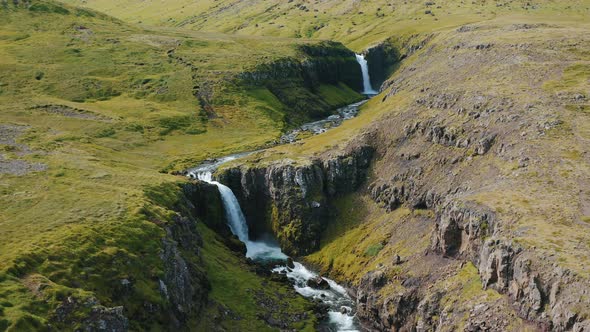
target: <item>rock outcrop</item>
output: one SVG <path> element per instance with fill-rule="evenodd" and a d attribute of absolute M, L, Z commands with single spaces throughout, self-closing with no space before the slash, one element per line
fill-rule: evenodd
<path fill-rule="evenodd" d="M 335 84 L 341 82 L 358 91 L 362 90 L 362 75 L 358 63 L 356 62 L 354 53 L 339 43 L 327 41 L 316 45 L 303 45 L 299 47 L 300 51 L 305 55 L 305 59 L 286 58 L 280 59 L 270 63 L 257 66 L 254 70 L 248 71 L 240 74 L 239 78 L 251 84 L 261 85 L 265 85 L 271 82 L 291 79 L 302 80 L 307 88 L 316 88 L 321 84 Z"/>
<path fill-rule="evenodd" d="M 242 206 L 248 222 L 252 239 L 265 232 L 271 232 L 276 235 L 282 248 L 287 254 L 297 256 L 309 253 L 318 248 L 321 233 L 326 226 L 325 218 L 330 212 L 330 203 L 333 198 L 352 192 L 358 189 L 366 177 L 374 149 L 365 145 L 326 159 L 316 159 L 304 165 L 298 165 L 286 162 L 262 167 L 249 167 L 245 165 L 225 170 L 218 176 L 221 182 L 232 188 Z"/>
<path fill-rule="evenodd" d="M 207 302 L 207 295 L 210 287 L 205 273 L 199 265 L 199 248 L 203 245 L 202 240 L 195 228 L 196 224 L 189 218 L 178 216 L 172 225 L 166 228 L 166 237 L 162 240 L 163 246 L 161 257 L 164 264 L 164 276 L 159 281 L 160 291 L 163 297 L 169 302 L 178 327 L 184 326 L 189 319 L 198 315 Z"/>

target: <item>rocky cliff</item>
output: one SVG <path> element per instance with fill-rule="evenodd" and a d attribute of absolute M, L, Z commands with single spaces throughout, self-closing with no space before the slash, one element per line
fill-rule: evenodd
<path fill-rule="evenodd" d="M 337 108 L 360 100 L 364 97 L 357 93 L 362 90 L 362 76 L 360 68 L 355 59 L 354 53 L 339 43 L 333 42 L 324 42 L 317 44 L 311 44 L 299 46 L 298 51 L 300 58 L 282 58 L 258 65 L 237 75 L 237 84 L 242 86 L 265 87 L 283 104 L 286 112 L 286 120 L 291 125 L 327 117 Z"/>
<path fill-rule="evenodd" d="M 560 36 L 550 43 L 536 42 L 521 44 L 516 37 L 526 33 L 536 35 L 546 33 L 542 26 L 513 25 L 495 30 L 491 27 L 461 27 L 453 38 L 427 44 L 382 87 L 384 93 L 383 104 L 393 97 L 401 106 L 373 126 L 379 163 L 367 189 L 367 196 L 389 213 L 402 209 L 430 214 L 429 245 L 420 250 L 406 250 L 414 267 L 406 266 L 397 259 L 365 274 L 358 284 L 359 315 L 371 330 L 399 329 L 446 330 L 449 326 L 462 327 L 470 331 L 520 329 L 529 323 L 536 329 L 560 331 L 584 331 L 589 329 L 590 287 L 586 269 L 587 255 L 583 253 L 587 245 L 586 226 L 579 220 L 587 211 L 587 198 L 581 195 L 583 185 L 571 180 L 585 177 L 587 156 L 568 161 L 567 154 L 560 146 L 577 151 L 581 148 L 579 114 L 572 110 L 581 108 L 586 95 L 552 90 L 570 64 L 558 61 L 549 53 L 569 43 L 564 30 L 548 28 Z M 439 287 L 441 280 L 466 273 L 466 264 L 472 264 L 477 273 L 481 289 L 502 293 L 509 302 L 502 304 L 492 299 L 470 302 L 459 296 L 454 305 L 454 314 L 449 306 L 449 291 Z M 523 85 L 523 93 L 478 88 L 482 81 L 488 82 L 499 77 L 509 77 Z M 497 34 L 509 36 L 507 40 L 493 44 L 480 41 Z M 439 265 L 438 270 L 427 273 L 416 267 L 426 262 Z M 526 67 L 546 61 L 554 64 L 531 73 Z M 458 326 L 452 316 L 462 310 L 470 316 Z M 384 251 L 398 241 L 394 232 L 386 243 Z M 562 53 L 571 62 L 579 61 L 578 55 Z M 505 323 L 519 316 L 521 327 Z M 478 76 L 476 86 L 456 80 L 471 81 Z M 392 295 L 390 288 L 399 285 L 399 293 Z M 558 165 L 566 162 L 568 171 Z M 493 69 L 487 66 L 488 61 L 494 62 Z M 390 226 L 401 232 L 402 226 Z"/>
<path fill-rule="evenodd" d="M 342 82 L 357 91 L 362 90 L 362 76 L 360 67 L 356 61 L 354 52 L 344 47 L 341 43 L 333 42 L 321 42 L 323 43 L 303 45 L 299 46 L 299 50 L 301 54 L 301 58 L 285 58 L 256 66 L 254 69 L 240 74 L 239 78 L 250 84 L 265 85 L 286 80 L 302 80 L 307 88 L 312 89 L 317 89 L 320 84 L 335 84 Z"/>
<path fill-rule="evenodd" d="M 170 321 L 167 325 L 183 330 L 189 329 L 188 322 L 201 314 L 208 302 L 208 294 L 211 287 L 204 268 L 201 253 L 203 245 L 203 239 L 197 228 L 197 223 L 204 221 L 219 229 L 224 229 L 217 222 L 223 223 L 225 221 L 221 199 L 216 187 L 202 182 L 190 182 L 180 187 L 178 198 L 172 205 L 167 207 L 175 212 L 170 221 L 164 225 L 165 235 L 162 239 L 162 249 L 160 255 L 163 265 L 163 275 L 158 281 L 160 292 L 165 304 L 163 308 L 155 306 L 148 309 L 155 312 L 162 310 L 168 311 Z"/>
<path fill-rule="evenodd" d="M 262 167 L 244 165 L 223 170 L 218 176 L 220 181 L 232 188 L 239 200 L 248 221 L 252 238 L 259 236 L 265 232 L 272 232 L 277 238 L 283 250 L 290 255 L 298 256 L 308 254 L 319 248 L 319 241 L 332 207 L 331 203 L 334 198 L 357 190 L 365 180 L 374 149 L 366 144 L 324 159 L 319 158 L 302 165 L 287 161 Z"/>

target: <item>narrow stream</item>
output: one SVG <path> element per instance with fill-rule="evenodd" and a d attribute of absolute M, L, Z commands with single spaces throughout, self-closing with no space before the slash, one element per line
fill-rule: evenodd
<path fill-rule="evenodd" d="M 330 279 L 323 277 L 308 269 L 301 263 L 288 260 L 288 256 L 284 254 L 276 242 L 254 241 L 249 240 L 248 226 L 238 201 L 231 189 L 223 184 L 214 180 L 212 174 L 222 164 L 248 155 L 254 152 L 244 152 L 208 161 L 194 168 L 187 170 L 187 176 L 216 185 L 220 193 L 230 229 L 246 246 L 247 250 L 246 256 L 256 261 L 263 261 L 276 260 L 285 262 L 273 268 L 272 273 L 285 274 L 292 283 L 295 290 L 304 297 L 319 301 L 327 306 L 328 314 L 327 321 L 320 323 L 324 331 L 350 332 L 359 331 L 359 324 L 357 320 L 355 302 L 348 294 L 345 288 Z M 338 126 L 345 120 L 351 119 L 357 115 L 360 107 L 366 100 L 338 109 L 336 113 L 326 119 L 307 123 L 287 133 L 281 137 L 279 144 L 293 143 L 301 138 L 301 134 L 305 132 L 316 135 Z M 371 86 L 367 62 L 363 55 L 356 54 L 356 58 L 361 68 L 363 80 L 363 94 L 370 97 L 379 94 Z"/>
<path fill-rule="evenodd" d="M 323 133 L 330 129 L 341 125 L 343 121 L 354 118 L 358 114 L 360 106 L 367 102 L 367 99 L 359 102 L 348 105 L 341 108 L 337 109 L 336 114 L 332 115 L 325 119 L 303 124 L 298 128 L 292 130 L 280 137 L 280 144 L 292 143 L 300 139 L 301 139 L 302 134 L 309 133 L 315 135 Z"/>

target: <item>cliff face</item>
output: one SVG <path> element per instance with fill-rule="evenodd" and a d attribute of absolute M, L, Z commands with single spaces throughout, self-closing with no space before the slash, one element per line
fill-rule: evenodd
<path fill-rule="evenodd" d="M 302 57 L 301 59 L 291 58 L 283 58 L 270 63 L 256 66 L 254 70 L 245 72 L 239 75 L 239 78 L 251 84 L 264 85 L 277 81 L 288 80 L 299 80 L 303 81 L 305 86 L 310 89 L 315 89 L 321 84 L 335 84 L 342 82 L 357 91 L 362 90 L 362 76 L 360 67 L 356 61 L 354 52 L 344 47 L 342 44 L 334 42 L 325 42 L 317 44 L 303 45 L 299 47 Z"/>
<path fill-rule="evenodd" d="M 316 159 L 305 165 L 298 165 L 287 162 L 264 167 L 250 167 L 244 166 L 227 169 L 218 175 L 220 181 L 232 188 L 238 198 L 246 216 L 253 238 L 267 231 L 275 234 L 282 248 L 287 254 L 298 256 L 308 254 L 318 249 L 321 234 L 327 225 L 326 220 L 330 213 L 332 200 L 337 197 L 357 190 L 365 180 L 374 149 L 368 146 L 361 146 L 338 155 L 325 159 Z"/>
<path fill-rule="evenodd" d="M 382 86 L 404 59 L 423 48 L 426 44 L 434 36 L 430 35 L 424 35 L 417 34 L 404 37 L 391 37 L 374 46 L 370 47 L 364 51 L 365 57 L 368 62 L 369 68 L 369 74 L 373 88 L 379 91 Z"/>
<path fill-rule="evenodd" d="M 269 90 L 281 103 L 284 107 L 286 121 L 292 125 L 328 117 L 337 108 L 358 101 L 364 97 L 357 93 L 362 90 L 362 74 L 353 52 L 349 50 L 339 43 L 331 42 L 325 42 L 314 45 L 304 45 L 299 47 L 300 58 L 282 58 L 269 63 L 261 64 L 237 76 L 239 86 L 263 87 Z"/>
<path fill-rule="evenodd" d="M 378 90 L 381 85 L 390 75 L 394 67 L 401 59 L 399 52 L 390 42 L 384 42 L 366 50 L 365 57 L 369 66 L 369 73 L 372 86 Z"/>
<path fill-rule="evenodd" d="M 211 228 L 223 230 L 223 226 L 217 224 L 225 221 L 221 199 L 216 186 L 200 182 L 192 182 L 183 185 L 180 191 L 179 199 L 171 208 L 176 212 L 171 221 L 164 226 L 165 235 L 162 239 L 162 249 L 160 255 L 163 265 L 163 275 L 158 281 L 161 295 L 166 305 L 162 308 L 155 307 L 150 310 L 167 310 L 171 321 L 166 325 L 181 329 L 187 329 L 189 320 L 199 317 L 207 304 L 209 291 L 211 287 L 203 265 L 203 258 L 201 252 L 203 245 L 203 240 L 196 224 L 205 221 L 209 224 Z"/>

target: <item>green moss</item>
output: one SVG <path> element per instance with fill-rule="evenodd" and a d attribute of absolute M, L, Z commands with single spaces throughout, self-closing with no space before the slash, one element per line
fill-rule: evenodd
<path fill-rule="evenodd" d="M 26 331 L 49 331 L 49 328 L 44 324 L 43 320 L 37 317 L 30 315 L 25 315 L 16 320 L 16 321 L 11 327 L 7 329 L 7 332 Z"/>
<path fill-rule="evenodd" d="M 590 75 L 590 65 L 583 63 L 579 63 L 570 66 L 565 69 L 562 76 L 559 80 L 549 81 L 544 83 L 543 87 L 548 90 L 555 91 L 564 91 L 577 92 L 582 93 L 583 91 L 587 91 L 588 85 L 587 79 Z"/>
<path fill-rule="evenodd" d="M 204 246 L 203 250 L 207 274 L 211 284 L 210 298 L 213 302 L 198 324 L 198 330 L 210 330 L 220 325 L 225 329 L 231 331 L 277 331 L 279 328 L 271 328 L 260 318 L 270 315 L 276 319 L 289 318 L 296 314 L 307 313 L 308 318 L 296 323 L 291 328 L 303 331 L 313 331 L 317 322 L 308 301 L 296 293 L 289 284 L 276 283 L 256 275 L 245 262 L 243 258 L 238 257 L 226 248 L 212 231 L 200 224 L 198 228 L 204 239 Z M 218 304 L 226 308 L 240 319 L 227 318 L 217 322 L 214 317 L 220 314 Z M 258 301 L 273 302 L 282 309 L 260 307 Z"/>
<path fill-rule="evenodd" d="M 373 257 L 377 255 L 383 248 L 383 245 L 380 243 L 376 244 L 375 244 L 368 246 L 364 253 L 365 256 Z"/>
<path fill-rule="evenodd" d="M 101 130 L 97 133 L 95 135 L 96 138 L 101 138 L 110 137 L 114 135 L 115 135 L 116 132 L 114 128 L 106 128 Z"/>
<path fill-rule="evenodd" d="M 28 8 L 30 12 L 45 13 L 53 13 L 57 14 L 66 15 L 70 14 L 70 11 L 63 7 L 55 4 L 54 3 L 44 2 L 40 3 L 38 2 L 33 4 Z"/>
<path fill-rule="evenodd" d="M 330 85 L 322 84 L 318 89 L 319 93 L 326 101 L 332 105 L 338 106 L 342 106 L 346 105 L 351 104 L 362 99 L 361 95 L 343 83 L 339 83 L 338 85 Z"/>

